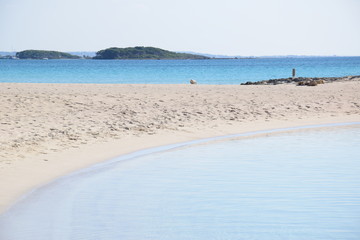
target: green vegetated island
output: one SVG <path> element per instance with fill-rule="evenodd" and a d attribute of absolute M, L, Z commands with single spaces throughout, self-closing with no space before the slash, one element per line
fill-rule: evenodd
<path fill-rule="evenodd" d="M 93 59 L 209 59 L 209 57 L 199 55 L 184 53 L 180 53 L 164 50 L 159 48 L 149 47 L 138 47 L 118 48 L 114 47 L 98 51 Z M 78 59 L 82 57 L 74 55 L 68 53 L 55 51 L 33 50 L 26 50 L 16 53 L 16 58 L 23 59 Z"/>
<path fill-rule="evenodd" d="M 16 57 L 20 59 L 78 59 L 82 57 L 78 56 L 67 53 L 55 51 L 35 50 L 27 50 L 19 52 L 16 53 Z"/>
<path fill-rule="evenodd" d="M 119 48 L 110 48 L 103 50 L 98 51 L 93 59 L 208 59 L 208 57 L 193 54 L 181 53 L 174 52 L 152 47 L 139 47 Z"/>

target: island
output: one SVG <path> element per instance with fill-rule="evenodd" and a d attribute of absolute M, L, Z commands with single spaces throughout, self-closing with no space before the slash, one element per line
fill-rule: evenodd
<path fill-rule="evenodd" d="M 137 47 L 119 48 L 114 47 L 98 51 L 93 59 L 209 59 L 209 57 L 199 55 L 184 53 L 179 53 L 152 47 L 141 47 Z"/>
<path fill-rule="evenodd" d="M 35 50 L 27 50 L 19 52 L 16 53 L 16 57 L 20 59 L 78 59 L 82 57 L 78 56 L 67 53 L 55 51 Z"/>

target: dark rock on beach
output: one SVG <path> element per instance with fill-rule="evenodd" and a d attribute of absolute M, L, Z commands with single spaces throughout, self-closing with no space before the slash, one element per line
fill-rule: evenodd
<path fill-rule="evenodd" d="M 289 84 L 296 84 L 302 86 L 315 86 L 319 84 L 322 84 L 337 81 L 360 81 L 360 75 L 356 76 L 335 77 L 328 77 L 316 78 L 306 77 L 288 78 L 274 79 L 259 81 L 253 82 L 249 81 L 245 83 L 241 83 L 241 85 L 268 85 Z"/>

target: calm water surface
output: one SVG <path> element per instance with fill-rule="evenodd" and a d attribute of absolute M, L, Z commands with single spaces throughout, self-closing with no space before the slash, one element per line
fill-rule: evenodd
<path fill-rule="evenodd" d="M 201 60 L 0 60 L 0 82 L 29 82 L 52 83 L 134 83 L 175 84 L 188 83 L 190 79 L 196 79 L 199 83 L 206 84 L 237 84 L 248 81 L 252 81 L 267 80 L 273 78 L 286 78 L 291 76 L 292 68 L 297 68 L 297 76 L 308 77 L 337 77 L 351 75 L 360 75 L 360 57 L 322 57 L 320 58 L 284 58 L 262 59 L 229 59 L 225 60 L 221 59 Z"/>
<path fill-rule="evenodd" d="M 347 240 L 360 240 L 360 125 L 354 127 L 338 127 L 315 130 L 301 130 L 296 132 L 271 135 L 257 138 L 248 138 L 182 148 L 136 158 L 128 161 L 116 162 L 99 169 L 65 178 L 37 191 L 0 218 L 0 240 L 113 240 L 117 239 L 138 240 L 178 240 L 191 239 L 204 240 L 213 239 L 300 240 L 328 240 L 332 239 Z"/>

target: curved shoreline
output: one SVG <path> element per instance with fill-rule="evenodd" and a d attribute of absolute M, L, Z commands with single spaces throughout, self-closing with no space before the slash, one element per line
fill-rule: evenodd
<path fill-rule="evenodd" d="M 123 161 L 127 161 L 144 156 L 173 150 L 184 147 L 193 147 L 199 144 L 210 144 L 219 141 L 226 141 L 234 139 L 239 139 L 249 137 L 261 137 L 265 134 L 279 134 L 299 131 L 302 130 L 316 130 L 324 128 L 330 128 L 360 125 L 360 121 L 355 121 L 353 122 L 346 122 L 328 123 L 305 125 L 285 127 L 286 128 L 276 128 L 244 132 L 226 135 L 208 137 L 194 140 L 176 143 L 136 150 L 130 153 L 124 154 L 92 165 L 54 179 L 49 182 L 43 184 L 32 189 L 25 194 L 24 194 L 14 202 L 2 211 L 0 212 L 0 216 L 8 213 L 13 208 L 22 203 L 32 196 L 33 193 L 49 188 L 54 184 L 65 179 L 81 177 L 82 174 L 90 174 L 96 171 L 111 167 L 112 165 Z"/>
<path fill-rule="evenodd" d="M 29 191 L 70 173 L 119 156 L 144 149 L 218 136 L 280 128 L 309 125 L 360 121 L 360 81 L 324 83 L 314 88 L 300 87 L 293 85 L 250 86 L 170 85 L 117 85 L 95 84 L 12 84 L 0 83 L 1 116 L 0 127 L 0 193 L 0 213 L 10 205 Z"/>
<path fill-rule="evenodd" d="M 86 173 L 90 173 L 94 171 L 99 170 L 102 168 L 109 167 L 113 164 L 116 164 L 123 161 L 128 161 L 137 158 L 153 154 L 158 153 L 175 150 L 179 148 L 188 147 L 193 147 L 199 144 L 211 144 L 218 141 L 228 141 L 234 139 L 240 139 L 248 137 L 263 137 L 264 134 L 268 135 L 289 133 L 294 132 L 301 130 L 318 130 L 324 128 L 331 128 L 338 127 L 353 126 L 360 125 L 360 121 L 358 122 L 347 122 L 309 125 L 288 127 L 284 128 L 279 128 L 246 132 L 205 138 L 183 142 L 142 149 L 137 150 L 133 152 L 118 156 L 112 159 L 107 160 L 77 171 L 54 180 L 53 182 L 60 181 L 64 178 L 72 177 L 76 177 L 81 174 Z M 52 184 L 52 181 L 41 186 L 44 187 Z"/>

